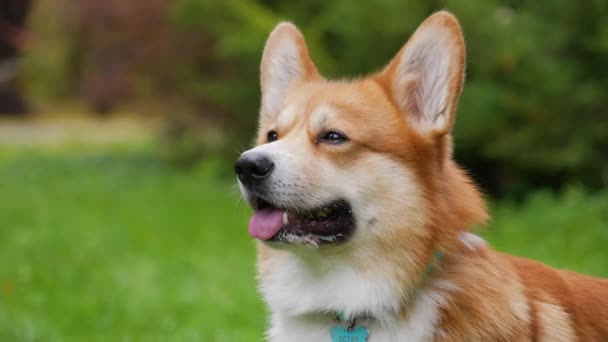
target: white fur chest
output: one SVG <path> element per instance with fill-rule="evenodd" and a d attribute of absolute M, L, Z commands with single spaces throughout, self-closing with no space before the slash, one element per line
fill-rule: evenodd
<path fill-rule="evenodd" d="M 370 333 L 368 341 L 373 342 L 392 341 L 429 341 L 438 333 L 436 325 L 439 319 L 438 310 L 446 301 L 439 291 L 431 289 L 421 290 L 413 303 L 408 305 L 410 311 L 405 315 L 397 314 L 401 308 L 402 289 L 389 275 L 381 274 L 383 270 L 379 267 L 368 273 L 363 274 L 343 265 L 336 266 L 329 270 L 314 271 L 304 266 L 295 258 L 289 258 L 279 267 L 273 268 L 273 272 L 261 277 L 260 289 L 272 313 L 271 326 L 267 333 L 268 340 L 274 342 L 316 342 L 331 341 L 330 331 L 337 323 L 332 319 L 331 312 L 342 311 L 347 316 L 357 317 L 363 315 L 374 317 L 374 319 L 357 319 L 357 325 L 362 325 L 368 328 Z"/>
<path fill-rule="evenodd" d="M 382 324 L 375 320 L 369 319 L 359 319 L 356 324 L 364 326 L 370 331 L 368 342 L 387 342 L 402 341 L 415 342 L 432 341 L 433 337 L 442 333 L 437 329 L 438 315 L 438 309 L 444 300 L 437 292 L 429 291 L 420 295 L 407 320 L 399 320 Z M 331 341 L 330 330 L 337 324 L 331 320 L 331 316 L 299 316 L 295 317 L 277 313 L 272 316 L 271 327 L 267 335 L 269 342 L 290 342 Z"/>

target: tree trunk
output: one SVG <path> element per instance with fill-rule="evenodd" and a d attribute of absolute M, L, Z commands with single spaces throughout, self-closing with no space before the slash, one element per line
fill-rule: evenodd
<path fill-rule="evenodd" d="M 27 14 L 31 8 L 31 0 L 0 0 L 0 115 L 22 115 L 28 112 L 28 106 L 23 96 L 20 84 L 20 74 L 18 66 L 19 51 L 25 42 L 25 25 Z"/>

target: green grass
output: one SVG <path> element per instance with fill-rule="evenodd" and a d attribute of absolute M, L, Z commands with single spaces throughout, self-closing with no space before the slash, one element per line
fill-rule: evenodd
<path fill-rule="evenodd" d="M 254 245 L 246 233 L 247 209 L 238 207 L 236 192 L 229 184 L 210 182 L 208 178 L 192 172 L 179 172 L 149 158 L 130 155 L 90 156 L 50 156 L 36 154 L 0 161 L 0 341 L 256 341 L 261 339 L 265 316 L 264 308 L 256 296 L 254 276 Z"/>
<path fill-rule="evenodd" d="M 602 277 L 608 277 L 608 188 L 591 195 L 586 195 L 580 188 L 573 187 L 556 196 L 547 191 L 539 191 L 531 194 L 523 204 L 518 205 L 504 202 L 493 206 L 494 220 L 487 229 L 481 232 L 496 249 L 542 261 L 552 266 L 576 271 Z"/>
<path fill-rule="evenodd" d="M 266 313 L 256 294 L 254 276 L 254 245 L 246 233 L 247 209 L 238 206 L 238 197 L 233 186 L 226 182 L 213 181 L 206 170 L 185 172 L 176 170 L 144 154 L 129 152 L 94 153 L 53 153 L 19 152 L 0 155 L 0 341 L 258 341 L 262 339 Z M 574 190 L 556 198 L 547 193 L 540 193 L 531 197 L 524 206 L 505 204 L 495 206 L 496 217 L 493 228 L 482 233 L 500 249 L 535 257 L 550 264 L 608 277 L 608 191 L 589 196 Z"/>

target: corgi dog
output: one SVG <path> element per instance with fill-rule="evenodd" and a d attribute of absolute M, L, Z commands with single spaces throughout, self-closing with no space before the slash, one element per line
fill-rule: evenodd
<path fill-rule="evenodd" d="M 304 38 L 294 24 L 280 23 L 268 37 L 261 63 L 261 105 L 256 146 L 242 154 L 234 166 L 243 198 L 254 209 L 247 231 L 257 240 L 259 289 L 271 313 L 266 338 L 270 341 L 304 342 L 341 341 L 608 341 L 608 281 L 551 268 L 543 264 L 494 251 L 470 229 L 489 220 L 482 196 L 470 178 L 453 162 L 451 133 L 465 72 L 465 47 L 460 25 L 453 15 L 442 10 L 427 18 L 383 70 L 356 80 L 328 80 L 320 74 L 310 58 Z"/>

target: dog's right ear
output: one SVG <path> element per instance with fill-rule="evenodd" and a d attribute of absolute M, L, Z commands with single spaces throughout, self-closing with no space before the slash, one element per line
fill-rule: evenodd
<path fill-rule="evenodd" d="M 282 22 L 276 26 L 269 36 L 264 49 L 261 64 L 261 72 L 260 76 L 262 94 L 261 109 L 261 116 L 271 118 L 276 116 L 281 107 L 288 89 L 299 83 L 320 78 L 318 71 L 309 56 L 307 47 L 304 39 L 302 35 L 295 25 L 287 22 Z"/>
<path fill-rule="evenodd" d="M 388 86 L 389 92 L 398 108 L 415 128 L 423 134 L 430 134 L 440 136 L 450 133 L 454 122 L 457 102 L 463 86 L 465 62 L 465 52 L 464 41 L 460 27 L 455 17 L 447 12 L 441 11 L 432 15 L 423 22 L 397 55 L 381 74 L 381 78 Z"/>

